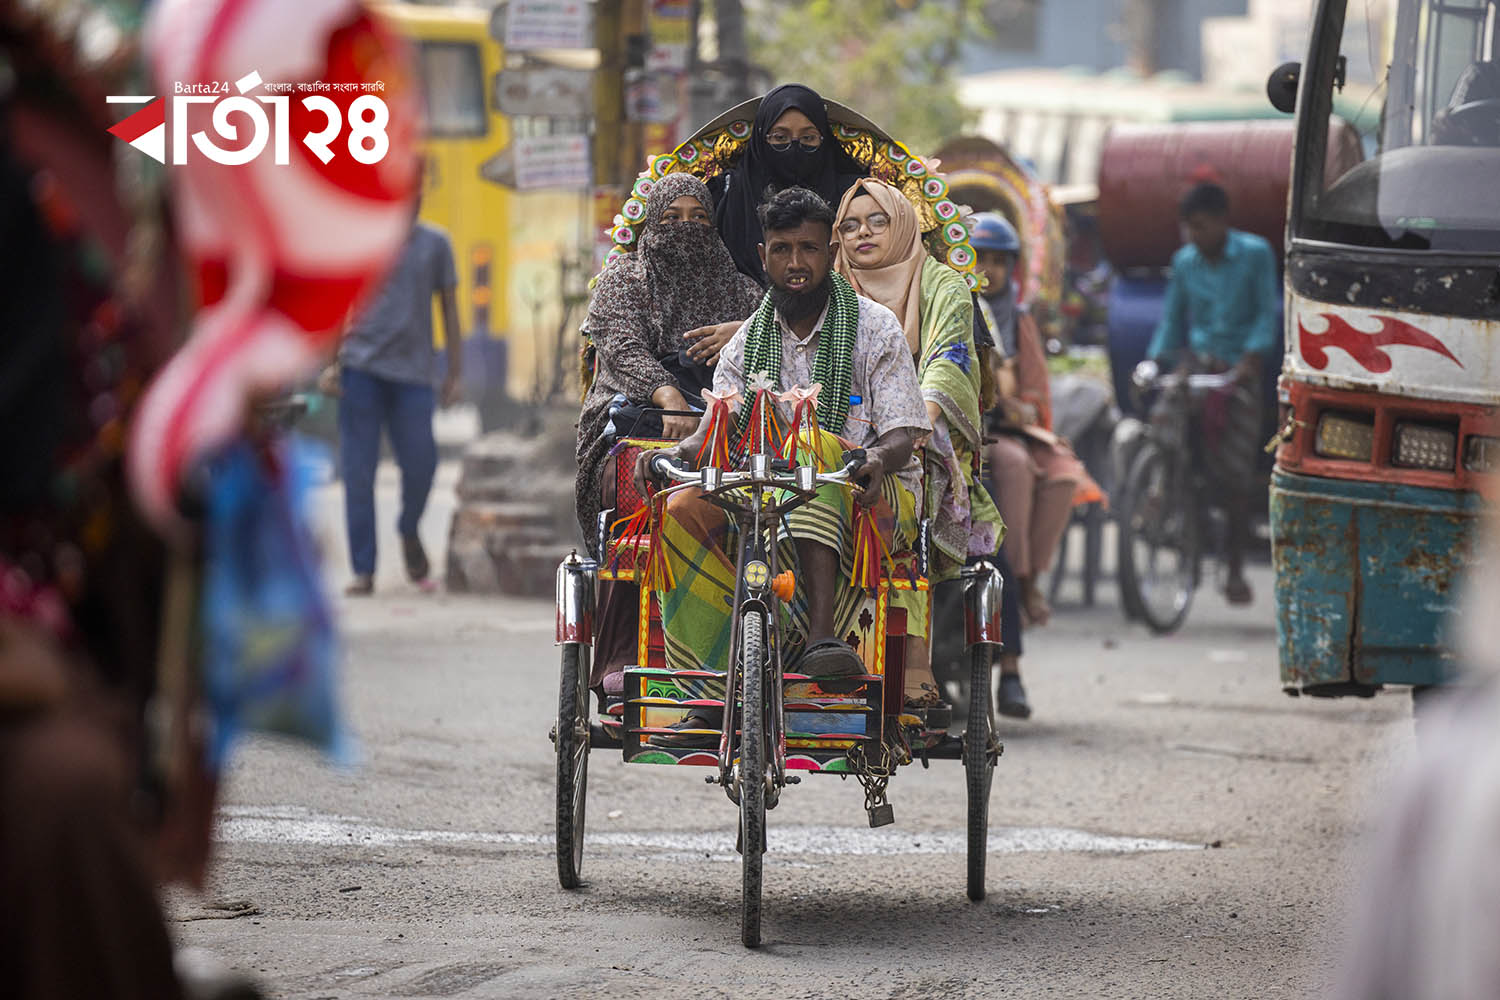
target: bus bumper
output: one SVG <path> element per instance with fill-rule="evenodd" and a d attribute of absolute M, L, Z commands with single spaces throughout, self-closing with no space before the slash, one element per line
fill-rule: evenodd
<path fill-rule="evenodd" d="M 1277 468 L 1271 481 L 1270 512 L 1281 681 L 1288 693 L 1317 695 L 1372 694 L 1381 684 L 1439 684 L 1451 679 L 1455 662 L 1441 641 L 1446 619 L 1455 606 L 1481 504 L 1474 493 L 1296 475 Z"/>

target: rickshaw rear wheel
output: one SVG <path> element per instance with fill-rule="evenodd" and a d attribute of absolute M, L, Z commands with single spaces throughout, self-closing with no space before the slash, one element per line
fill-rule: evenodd
<path fill-rule="evenodd" d="M 967 895 L 970 900 L 977 902 L 985 899 L 989 802 L 995 759 L 990 752 L 991 738 L 991 647 L 986 643 L 974 643 L 969 650 L 971 664 L 967 721 L 963 745 L 963 763 L 966 777 L 968 814 L 967 835 Z"/>
<path fill-rule="evenodd" d="M 739 774 L 740 834 L 743 875 L 742 900 L 742 942 L 747 947 L 758 947 L 761 942 L 762 867 L 765 838 L 765 760 L 764 693 L 765 657 L 764 621 L 757 612 L 744 614 L 741 623 L 741 663 L 744 681 L 743 688 Z M 727 704 L 724 716 L 728 725 L 733 716 Z"/>
<path fill-rule="evenodd" d="M 558 718 L 555 739 L 556 765 L 556 850 L 559 880 L 563 889 L 579 888 L 585 825 L 587 773 L 589 749 L 589 647 L 581 643 L 566 643 L 562 652 Z"/>

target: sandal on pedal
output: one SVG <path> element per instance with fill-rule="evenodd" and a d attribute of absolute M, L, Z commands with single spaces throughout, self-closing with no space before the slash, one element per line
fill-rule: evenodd
<path fill-rule="evenodd" d="M 797 672 L 816 677 L 851 677 L 864 675 L 866 671 L 863 661 L 848 644 L 838 639 L 829 638 L 820 640 L 807 647 L 797 665 Z"/>
<path fill-rule="evenodd" d="M 920 695 L 906 695 L 903 700 L 903 711 L 921 718 L 926 729 L 931 730 L 945 730 L 952 722 L 952 706 L 944 700 L 939 690 L 932 684 L 922 683 Z"/>
<path fill-rule="evenodd" d="M 666 728 L 677 731 L 671 734 L 654 734 L 647 741 L 654 746 L 673 749 L 715 749 L 720 745 L 720 721 L 698 713 L 692 713 Z M 686 730 L 716 730 L 712 733 L 698 732 L 689 732 Z"/>

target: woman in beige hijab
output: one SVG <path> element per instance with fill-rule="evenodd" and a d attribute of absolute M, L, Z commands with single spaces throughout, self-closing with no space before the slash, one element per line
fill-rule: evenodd
<path fill-rule="evenodd" d="M 925 489 L 923 516 L 932 521 L 931 582 L 955 578 L 970 556 L 993 556 L 1004 531 L 996 506 L 975 474 L 975 459 L 982 442 L 980 406 L 982 368 L 973 341 L 973 301 L 962 275 L 925 252 L 918 216 L 911 202 L 896 187 L 875 179 L 863 179 L 850 188 L 841 201 L 834 229 L 838 244 L 837 269 L 859 293 L 893 310 L 904 328 L 934 432 L 924 445 Z M 911 634 L 907 647 L 906 702 L 911 708 L 931 708 L 942 704 L 932 675 L 926 635 Z"/>

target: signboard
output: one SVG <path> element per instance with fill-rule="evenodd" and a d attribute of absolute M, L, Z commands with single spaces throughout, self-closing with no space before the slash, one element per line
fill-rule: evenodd
<path fill-rule="evenodd" d="M 593 46 L 590 4 L 584 0 L 511 0 L 503 9 L 504 30 L 503 45 L 509 51 L 518 52 L 542 49 L 565 49 L 588 48 Z"/>
<path fill-rule="evenodd" d="M 494 77 L 494 102 L 500 112 L 509 115 L 555 117 L 587 117 L 593 114 L 593 76 L 591 71 L 548 66 L 537 66 L 502 71 Z"/>
<path fill-rule="evenodd" d="M 592 168 L 588 136 L 583 134 L 527 137 L 514 141 L 516 188 L 520 190 L 534 190 L 548 188 L 582 190 L 592 187 Z"/>
<path fill-rule="evenodd" d="M 520 191 L 547 189 L 586 190 L 592 186 L 592 166 L 588 136 L 582 133 L 518 138 L 480 165 L 482 179 Z"/>
<path fill-rule="evenodd" d="M 691 3 L 683 0 L 653 0 L 648 23 L 652 47 L 647 55 L 646 66 L 648 71 L 681 73 L 687 70 L 690 56 L 692 36 Z"/>

